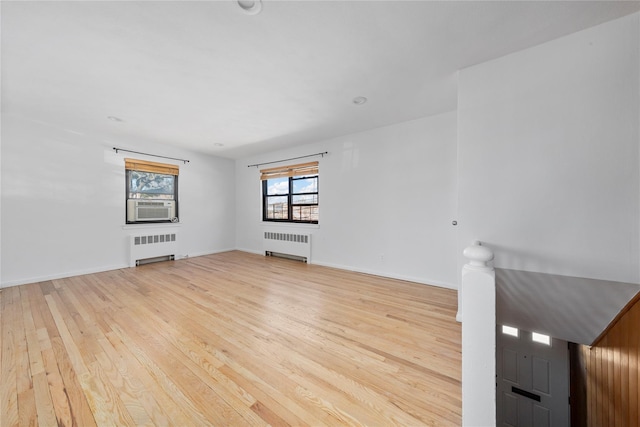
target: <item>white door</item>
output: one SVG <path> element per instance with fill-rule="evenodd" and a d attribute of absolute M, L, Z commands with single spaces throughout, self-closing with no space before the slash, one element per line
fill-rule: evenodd
<path fill-rule="evenodd" d="M 568 342 L 549 337 L 549 344 L 534 341 L 532 332 L 518 330 L 517 337 L 503 332 L 502 326 L 498 326 L 496 333 L 496 374 L 497 379 L 496 390 L 496 411 L 498 426 L 529 427 L 569 427 L 569 375 Z"/>

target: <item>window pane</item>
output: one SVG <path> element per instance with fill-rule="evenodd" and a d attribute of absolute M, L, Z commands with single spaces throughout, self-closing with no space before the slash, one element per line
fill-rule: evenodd
<path fill-rule="evenodd" d="M 309 222 L 313 221 L 318 222 L 318 206 L 293 206 L 292 208 L 293 220 L 296 221 L 309 221 Z"/>
<path fill-rule="evenodd" d="M 317 176 L 308 178 L 300 179 L 293 179 L 293 194 L 308 193 L 312 193 L 317 192 Z"/>
<path fill-rule="evenodd" d="M 318 173 L 291 177 L 284 177 L 265 180 L 262 181 L 263 195 L 263 219 L 290 222 L 299 222 L 318 223 Z"/>
<path fill-rule="evenodd" d="M 272 179 L 267 180 L 267 195 L 288 194 L 289 192 L 289 185 L 287 177 L 278 178 Z"/>
<path fill-rule="evenodd" d="M 267 219 L 288 219 L 288 208 L 287 197 L 279 196 L 274 197 L 267 197 L 267 201 L 266 216 Z"/>
<path fill-rule="evenodd" d="M 551 341 L 550 336 L 534 332 L 532 332 L 532 341 L 540 343 L 547 345 L 551 345 Z"/>
<path fill-rule="evenodd" d="M 130 171 L 130 193 L 129 198 L 173 198 L 174 192 L 174 176 L 172 175 L 160 174 L 136 171 Z"/>
<path fill-rule="evenodd" d="M 510 335 L 515 337 L 519 337 L 519 330 L 516 328 L 504 325 L 502 325 L 502 333 L 505 334 Z"/>
<path fill-rule="evenodd" d="M 318 204 L 318 195 L 316 194 L 308 194 L 306 195 L 296 195 L 292 196 L 292 203 L 293 205 L 302 204 Z"/>

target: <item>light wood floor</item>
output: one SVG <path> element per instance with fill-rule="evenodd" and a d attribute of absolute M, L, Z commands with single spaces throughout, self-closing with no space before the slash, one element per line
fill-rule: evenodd
<path fill-rule="evenodd" d="M 456 295 L 454 291 L 239 252 L 219 254 L 9 288 L 0 291 L 1 322 L 0 427 L 19 425 L 170 425 L 181 426 L 228 425 L 358 425 L 381 426 L 461 425 L 461 328 L 455 321 Z"/>

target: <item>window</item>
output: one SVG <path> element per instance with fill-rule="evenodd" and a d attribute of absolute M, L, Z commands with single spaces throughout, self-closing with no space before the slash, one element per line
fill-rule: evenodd
<path fill-rule="evenodd" d="M 128 199 L 157 199 L 174 200 L 175 184 L 176 180 L 174 175 L 161 174 L 139 171 L 129 170 L 127 180 L 129 185 L 128 194 Z"/>
<path fill-rule="evenodd" d="M 508 335 L 510 335 L 515 337 L 519 337 L 519 331 L 517 328 L 504 325 L 502 325 L 502 333 Z"/>
<path fill-rule="evenodd" d="M 551 340 L 550 336 L 543 334 L 532 332 L 532 341 L 547 345 L 551 345 Z"/>
<path fill-rule="evenodd" d="M 126 223 L 158 222 L 177 222 L 178 182 L 179 166 L 131 159 L 125 159 L 126 181 Z"/>
<path fill-rule="evenodd" d="M 318 187 L 318 161 L 302 164 L 261 170 L 263 202 L 263 220 L 268 221 L 318 224 L 319 212 Z"/>

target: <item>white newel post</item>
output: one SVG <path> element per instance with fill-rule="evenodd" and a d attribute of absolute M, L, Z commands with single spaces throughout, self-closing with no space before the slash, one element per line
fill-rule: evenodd
<path fill-rule="evenodd" d="M 493 268 L 487 264 L 494 258 L 491 250 L 476 242 L 464 250 L 463 254 L 468 260 L 462 271 L 462 304 L 464 308 L 464 313 L 462 321 L 462 422 L 463 426 L 496 426 L 496 405 L 495 398 L 496 394 L 495 341 L 496 320 L 495 307 L 495 273 Z"/>

